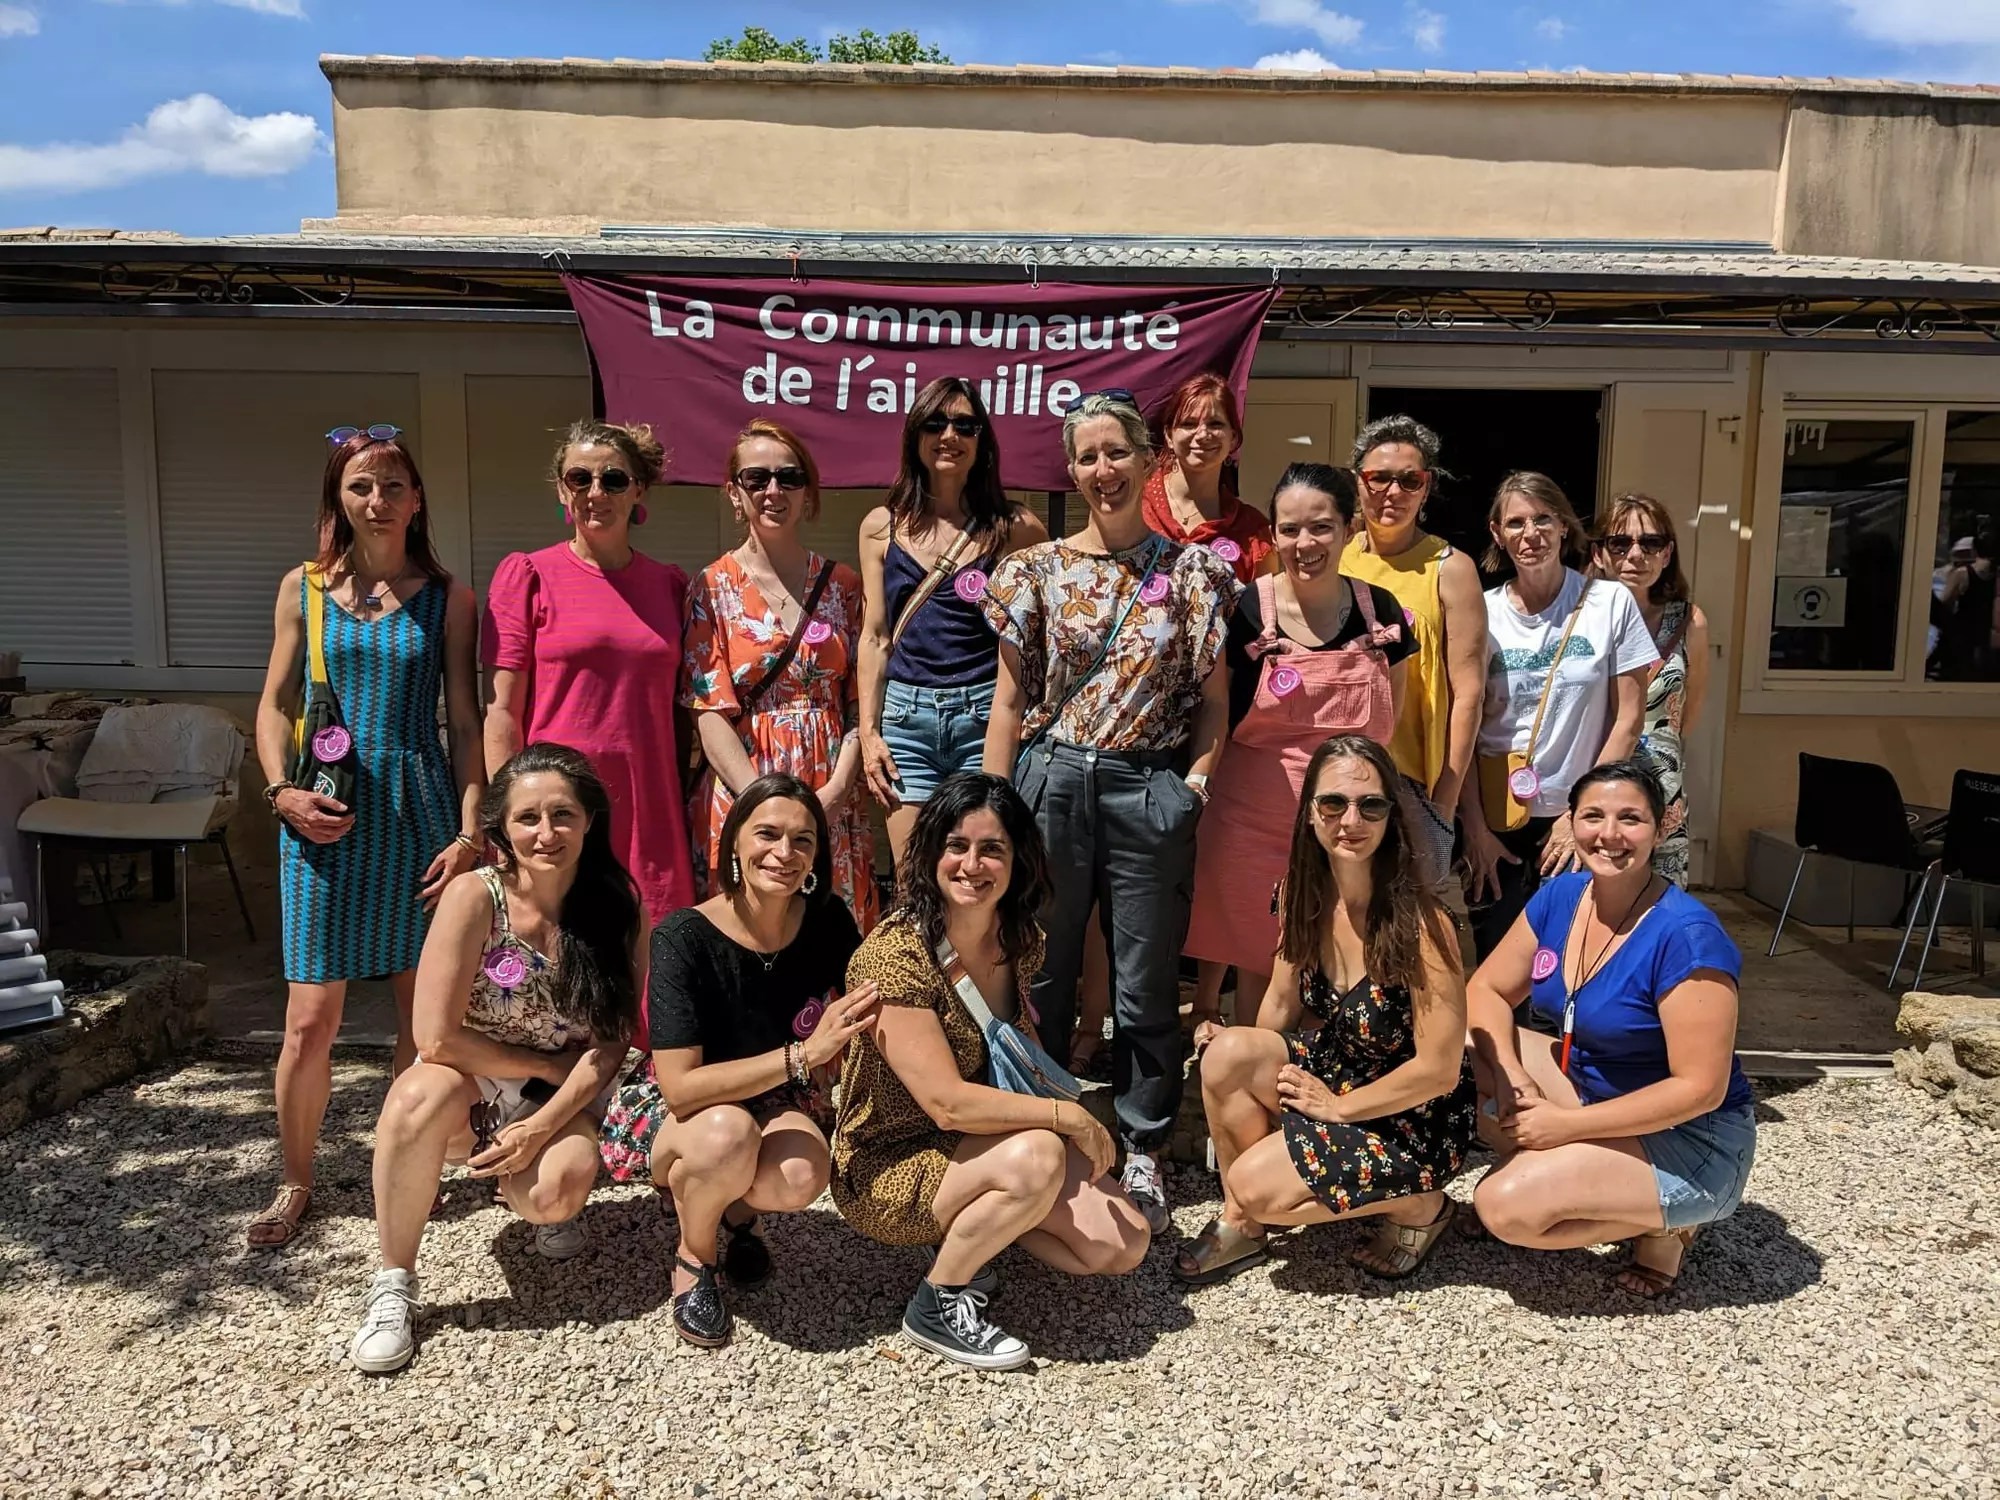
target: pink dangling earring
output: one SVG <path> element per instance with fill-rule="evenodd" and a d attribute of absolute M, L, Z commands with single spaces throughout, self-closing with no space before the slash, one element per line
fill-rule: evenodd
<path fill-rule="evenodd" d="M 644 525 L 648 517 L 647 507 L 642 503 L 634 504 L 631 514 L 630 521 L 632 525 Z"/>
<path fill-rule="evenodd" d="M 573 513 L 570 504 L 565 500 L 560 500 L 559 506 L 566 523 L 573 525 L 574 521 Z"/>

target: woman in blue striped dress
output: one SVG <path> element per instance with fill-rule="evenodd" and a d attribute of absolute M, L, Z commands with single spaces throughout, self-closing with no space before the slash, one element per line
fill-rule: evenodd
<path fill-rule="evenodd" d="M 286 574 L 278 592 L 273 649 L 257 719 L 257 746 L 269 803 L 279 818 L 284 964 L 289 990 L 284 1041 L 275 1082 L 284 1175 L 273 1204 L 247 1226 L 251 1248 L 277 1248 L 293 1239 L 311 1202 L 314 1151 L 331 1089 L 330 1055 L 350 979 L 389 976 L 398 1008 L 397 1073 L 414 1058 L 411 1028 L 415 972 L 431 913 L 447 883 L 476 864 L 479 848 L 477 809 L 484 782 L 475 681 L 477 618 L 473 592 L 439 565 L 429 543 L 421 478 L 395 427 L 335 428 L 319 506 L 319 558 Z M 351 737 L 355 769 L 352 806 L 292 781 L 293 733 L 309 668 L 307 632 L 314 590 L 324 588 L 321 638 L 326 674 Z M 437 706 L 443 694 L 447 732 L 440 735 Z"/>

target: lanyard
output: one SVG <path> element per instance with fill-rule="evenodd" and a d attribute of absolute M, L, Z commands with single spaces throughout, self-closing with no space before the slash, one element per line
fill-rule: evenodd
<path fill-rule="evenodd" d="M 1649 876 L 1648 881 L 1618 924 L 1612 926 L 1604 946 L 1599 952 L 1596 963 L 1587 966 L 1587 930 L 1584 942 L 1579 943 L 1578 981 L 1569 989 L 1564 1003 L 1559 1062 L 1559 1069 L 1567 1078 L 1573 1041 L 1578 993 L 1602 971 L 1617 940 L 1619 931 L 1652 889 L 1655 876 Z M 1632 928 L 1632 933 L 1657 906 L 1657 902 L 1639 915 Z M 1578 905 L 1580 915 L 1582 902 L 1580 898 Z"/>

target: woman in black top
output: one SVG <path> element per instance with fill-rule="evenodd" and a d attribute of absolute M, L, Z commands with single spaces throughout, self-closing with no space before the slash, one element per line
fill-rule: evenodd
<path fill-rule="evenodd" d="M 726 1269 L 733 1289 L 752 1287 L 770 1273 L 770 1255 L 756 1228 L 758 1213 L 802 1210 L 825 1188 L 829 1174 L 827 1084 L 851 1037 L 873 1023 L 874 986 L 838 993 L 861 936 L 852 915 L 834 892 L 826 815 L 813 789 L 793 775 L 760 776 L 739 794 L 722 829 L 716 896 L 668 916 L 653 932 L 649 991 L 650 1037 L 658 1084 L 668 1112 L 650 1146 L 652 1179 L 673 1198 L 680 1231 L 672 1276 L 674 1325 L 683 1339 L 710 1348 L 727 1342 L 731 1320 L 715 1276 L 718 1233 L 727 1229 Z"/>

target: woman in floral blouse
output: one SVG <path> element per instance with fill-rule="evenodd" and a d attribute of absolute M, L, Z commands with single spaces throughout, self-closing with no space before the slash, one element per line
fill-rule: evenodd
<path fill-rule="evenodd" d="M 1155 1154 L 1172 1133 L 1183 1086 L 1177 959 L 1188 920 L 1197 821 L 1227 726 L 1227 669 L 1222 660 L 1225 627 L 1240 587 L 1229 565 L 1208 548 L 1171 542 L 1147 529 L 1141 497 L 1154 457 L 1145 421 L 1127 392 L 1083 396 L 1064 418 L 1064 445 L 1089 521 L 1075 537 L 1028 547 L 1001 562 L 988 584 L 983 608 L 1000 638 L 1000 667 L 985 753 L 985 770 L 1013 777 L 1035 813 L 1050 852 L 1051 893 L 1043 911 L 1048 956 L 1031 992 L 1041 1041 L 1061 1062 L 1068 1054 L 1087 924 L 1094 904 L 1108 929 L 1116 1025 L 1112 1072 L 1120 1127 L 1128 1154 L 1122 1183 L 1158 1234 L 1169 1222 Z"/>
<path fill-rule="evenodd" d="M 737 793 L 762 774 L 796 775 L 814 789 L 827 814 L 834 885 L 865 935 L 878 916 L 871 827 L 865 800 L 855 795 L 860 764 L 857 724 L 856 640 L 863 616 L 861 581 L 853 569 L 810 552 L 799 536 L 800 523 L 817 515 L 820 491 L 817 466 L 799 437 L 762 418 L 745 426 L 732 449 L 724 491 L 747 534 L 743 544 L 704 569 L 691 595 L 684 648 L 688 677 L 682 700 L 694 713 L 707 766 L 695 789 L 689 812 L 704 895 L 717 889 L 721 832 Z"/>

